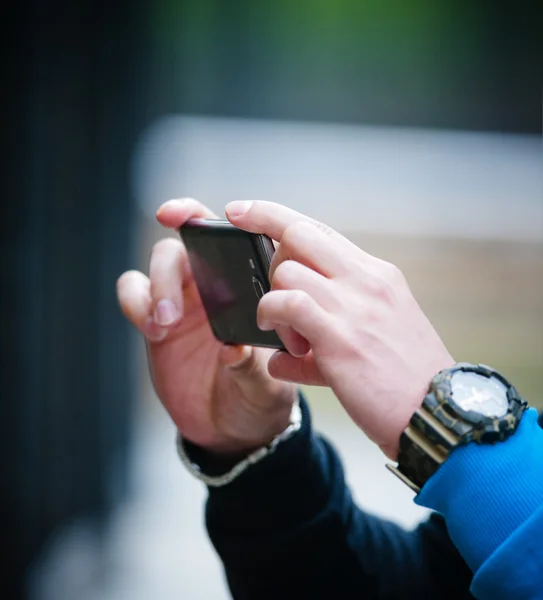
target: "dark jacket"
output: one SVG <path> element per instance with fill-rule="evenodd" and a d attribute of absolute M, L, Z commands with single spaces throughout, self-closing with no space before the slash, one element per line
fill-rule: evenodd
<path fill-rule="evenodd" d="M 447 535 L 444 519 L 435 514 L 412 531 L 406 531 L 395 524 L 368 514 L 355 505 L 345 481 L 341 462 L 330 444 L 312 431 L 307 405 L 302 398 L 303 426 L 293 438 L 278 446 L 276 452 L 249 469 L 231 484 L 220 488 L 210 488 L 206 511 L 206 521 L 210 537 L 223 563 L 232 595 L 236 600 L 325 599 L 329 600 L 366 599 L 465 599 L 474 597 L 468 592 L 473 575 Z M 206 472 L 218 471 L 222 468 L 201 454 L 192 456 Z"/>

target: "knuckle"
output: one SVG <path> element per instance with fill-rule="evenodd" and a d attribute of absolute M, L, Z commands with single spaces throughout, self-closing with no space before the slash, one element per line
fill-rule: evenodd
<path fill-rule="evenodd" d="M 384 320 L 386 318 L 383 310 L 376 306 L 372 306 L 367 308 L 364 313 L 363 317 L 363 321 L 365 325 L 363 336 L 366 342 L 372 340 L 376 329 L 379 329 L 381 324 Z"/>
<path fill-rule="evenodd" d="M 272 284 L 275 287 L 289 287 L 291 283 L 295 280 L 297 271 L 298 271 L 296 262 L 291 260 L 285 260 L 278 265 L 275 269 L 273 277 Z"/>
<path fill-rule="evenodd" d="M 405 283 L 405 279 L 400 269 L 393 264 L 381 260 L 378 269 L 371 275 L 367 276 L 365 284 L 367 290 L 373 296 L 388 304 L 394 304 L 399 290 Z"/>
<path fill-rule="evenodd" d="M 317 220 L 312 219 L 310 220 L 304 220 L 298 221 L 292 224 L 286 229 L 283 240 L 286 238 L 287 243 L 292 246 L 296 244 L 300 239 L 305 238 L 309 235 L 314 235 L 315 230 L 323 233 L 328 236 L 335 235 L 336 232 L 329 226 L 322 222 Z"/>
<path fill-rule="evenodd" d="M 319 221 L 314 221 L 313 226 L 317 228 L 318 230 L 327 235 L 332 235 L 335 231 L 330 227 L 324 223 Z"/>
<path fill-rule="evenodd" d="M 288 249 L 296 246 L 298 241 L 300 238 L 300 234 L 301 222 L 296 222 L 289 225 L 286 229 L 283 235 L 281 240 L 281 244 L 284 248 Z"/>
<path fill-rule="evenodd" d="M 273 322 L 276 314 L 278 310 L 279 306 L 275 301 L 274 293 L 273 291 L 267 293 L 258 301 L 256 315 L 257 323 L 269 322 L 269 321 Z"/>
<path fill-rule="evenodd" d="M 275 272 L 279 265 L 283 262 L 288 259 L 288 252 L 282 242 L 276 250 L 273 255 L 270 263 L 269 274 L 270 278 L 273 278 Z"/>
<path fill-rule="evenodd" d="M 326 225 L 318 221 L 314 220 L 309 221 L 305 220 L 299 220 L 289 225 L 284 232 L 281 242 L 288 250 L 297 246 L 309 236 L 313 235 L 316 229 L 326 233 L 329 236 L 333 230 Z"/>
<path fill-rule="evenodd" d="M 309 296 L 305 291 L 299 290 L 292 290 L 289 294 L 286 299 L 285 304 L 286 309 L 289 314 L 296 314 L 307 311 L 311 304 L 311 300 Z"/>
<path fill-rule="evenodd" d="M 382 268 L 384 272 L 386 278 L 390 283 L 392 285 L 399 285 L 405 283 L 405 278 L 402 271 L 394 264 L 389 262 L 383 261 Z"/>
<path fill-rule="evenodd" d="M 395 297 L 394 288 L 387 279 L 380 273 L 378 274 L 374 274 L 366 278 L 365 286 L 370 295 L 375 298 L 386 303 L 392 303 Z"/>

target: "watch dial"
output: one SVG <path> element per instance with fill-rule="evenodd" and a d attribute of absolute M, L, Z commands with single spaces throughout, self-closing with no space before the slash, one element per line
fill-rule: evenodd
<path fill-rule="evenodd" d="M 451 377 L 452 397 L 455 404 L 461 409 L 465 411 L 473 411 L 485 417 L 503 417 L 507 412 L 508 408 L 507 389 L 501 382 L 493 377 L 489 378 L 475 373 L 458 371 Z"/>

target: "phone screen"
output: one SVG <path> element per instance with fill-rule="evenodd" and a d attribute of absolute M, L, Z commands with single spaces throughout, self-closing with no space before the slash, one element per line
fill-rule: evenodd
<path fill-rule="evenodd" d="M 219 221 L 200 221 L 181 228 L 180 233 L 187 250 L 191 267 L 211 328 L 218 339 L 225 343 L 284 348 L 275 331 L 264 332 L 259 329 L 256 322 L 257 305 L 261 297 L 270 289 L 268 276 L 270 253 L 274 251 L 271 242 L 267 245 L 267 253 L 263 245 L 263 237 L 240 230 L 227 222 Z"/>

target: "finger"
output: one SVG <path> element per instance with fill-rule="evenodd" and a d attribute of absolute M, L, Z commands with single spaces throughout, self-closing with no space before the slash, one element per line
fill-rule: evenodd
<path fill-rule="evenodd" d="M 127 271 L 117 280 L 117 296 L 120 307 L 125 317 L 144 335 L 151 341 L 156 342 L 163 340 L 167 334 L 167 330 L 157 325 L 150 315 L 151 307 L 152 303 L 150 290 L 151 286 L 149 279 L 141 273 L 136 271 Z"/>
<path fill-rule="evenodd" d="M 292 356 L 285 352 L 280 351 L 273 354 L 268 363 L 268 369 L 269 373 L 273 378 L 305 385 L 325 386 L 327 384 L 320 372 L 313 355 L 311 352 L 301 358 Z"/>
<path fill-rule="evenodd" d="M 298 290 L 273 290 L 263 296 L 259 303 L 257 311 L 257 318 L 258 326 L 263 330 L 270 330 L 280 325 L 286 325 L 291 327 L 308 340 L 312 347 L 333 333 L 331 317 L 306 291 Z"/>
<path fill-rule="evenodd" d="M 118 278 L 116 289 L 118 302 L 125 317 L 140 331 L 144 330 L 145 323 L 149 315 L 151 303 L 150 286 L 150 281 L 144 274 L 137 271 L 127 271 Z"/>
<path fill-rule="evenodd" d="M 283 414 L 288 414 L 297 395 L 297 391 L 294 386 L 287 386 L 282 382 L 269 376 L 268 369 L 268 361 L 273 353 L 270 349 L 245 346 L 229 346 L 223 345 L 219 353 L 219 359 L 236 383 L 244 397 L 257 400 L 254 407 L 259 413 L 263 410 L 269 410 L 269 417 L 267 421 L 270 431 L 269 439 L 273 438 L 277 431 L 284 429 Z M 257 448 L 262 444 L 262 437 L 267 437 L 264 431 L 255 431 Z M 285 411 L 277 411 L 282 405 Z M 280 421 L 279 428 L 277 421 L 278 417 Z"/>
<path fill-rule="evenodd" d="M 227 218 L 235 225 L 247 231 L 255 233 L 265 234 L 275 240 L 280 242 L 286 229 L 295 222 L 307 222 L 317 226 L 318 222 L 314 219 L 277 203 L 262 201 L 236 201 L 228 203 L 225 209 Z"/>
<path fill-rule="evenodd" d="M 204 205 L 196 200 L 191 198 L 182 198 L 168 201 L 161 205 L 156 214 L 156 217 L 160 224 L 167 228 L 178 229 L 188 220 L 192 218 L 203 218 L 216 219 L 219 217 Z"/>
<path fill-rule="evenodd" d="M 245 345 L 222 345 L 219 354 L 219 361 L 232 372 L 238 383 L 243 386 L 244 390 L 250 392 L 253 397 L 262 397 L 263 391 L 263 385 L 269 385 L 269 375 L 267 369 L 267 364 L 273 351 L 269 349 L 252 347 Z"/>
<path fill-rule="evenodd" d="M 279 204 L 261 201 L 243 201 L 227 204 L 226 213 L 233 224 L 245 230 L 256 233 L 263 233 L 280 242 L 280 246 L 272 259 L 271 269 L 273 269 L 283 257 L 293 258 L 328 276 L 337 276 L 346 272 L 353 266 L 353 262 L 366 259 L 370 257 L 346 238 L 329 227 L 305 215 Z"/>
<path fill-rule="evenodd" d="M 278 249 L 273 255 L 270 265 L 270 279 L 278 265 L 283 261 L 291 259 L 301 263 L 327 277 L 338 277 L 352 271 L 360 262 L 359 249 L 348 249 L 336 239 L 309 223 L 299 222 L 288 227 L 284 234 Z"/>
<path fill-rule="evenodd" d="M 219 358 L 224 365 L 234 369 L 240 369 L 246 366 L 248 362 L 252 357 L 253 348 L 249 346 L 224 345 L 221 349 Z M 277 332 L 283 343 L 288 351 L 295 356 L 304 356 L 309 350 L 309 343 L 301 336 L 296 332 L 290 328 L 282 326 L 277 328 Z"/>
<path fill-rule="evenodd" d="M 308 341 L 291 327 L 281 325 L 276 326 L 276 332 L 283 343 L 287 351 L 292 355 L 298 357 L 304 356 L 310 349 L 310 345 Z"/>
<path fill-rule="evenodd" d="M 274 240 L 281 242 L 286 230 L 292 225 L 299 223 L 308 223 L 342 244 L 360 251 L 360 249 L 336 231 L 322 223 L 312 218 L 280 204 L 266 201 L 237 201 L 229 203 L 226 207 L 226 216 L 236 226 L 251 232 L 265 234 Z"/>
<path fill-rule="evenodd" d="M 292 260 L 288 260 L 279 264 L 275 271 L 272 281 L 272 290 L 301 289 L 314 298 L 318 298 L 322 307 L 329 309 L 333 308 L 336 304 L 333 300 L 331 281 L 321 275 L 299 263 Z M 290 354 L 295 357 L 304 357 L 310 349 L 310 345 L 308 341 L 291 327 L 280 325 L 276 327 L 276 331 Z"/>
<path fill-rule="evenodd" d="M 334 282 L 318 273 L 314 270 L 300 263 L 293 260 L 286 260 L 277 266 L 273 275 L 271 282 L 271 286 L 272 290 L 301 290 L 305 292 L 327 311 L 331 311 L 337 308 L 338 302 L 334 294 Z"/>
<path fill-rule="evenodd" d="M 181 241 L 171 238 L 166 238 L 156 243 L 151 254 L 149 269 L 151 304 L 151 313 L 156 324 L 162 327 L 172 327 L 181 320 L 183 308 L 183 278 L 184 264 L 188 262 L 186 251 Z"/>
<path fill-rule="evenodd" d="M 291 256 L 290 248 L 286 245 L 281 244 L 277 244 L 275 251 L 272 256 L 271 260 L 268 274 L 270 281 L 273 279 L 276 270 L 279 265 L 285 261 L 293 259 L 294 260 L 293 256 Z"/>

